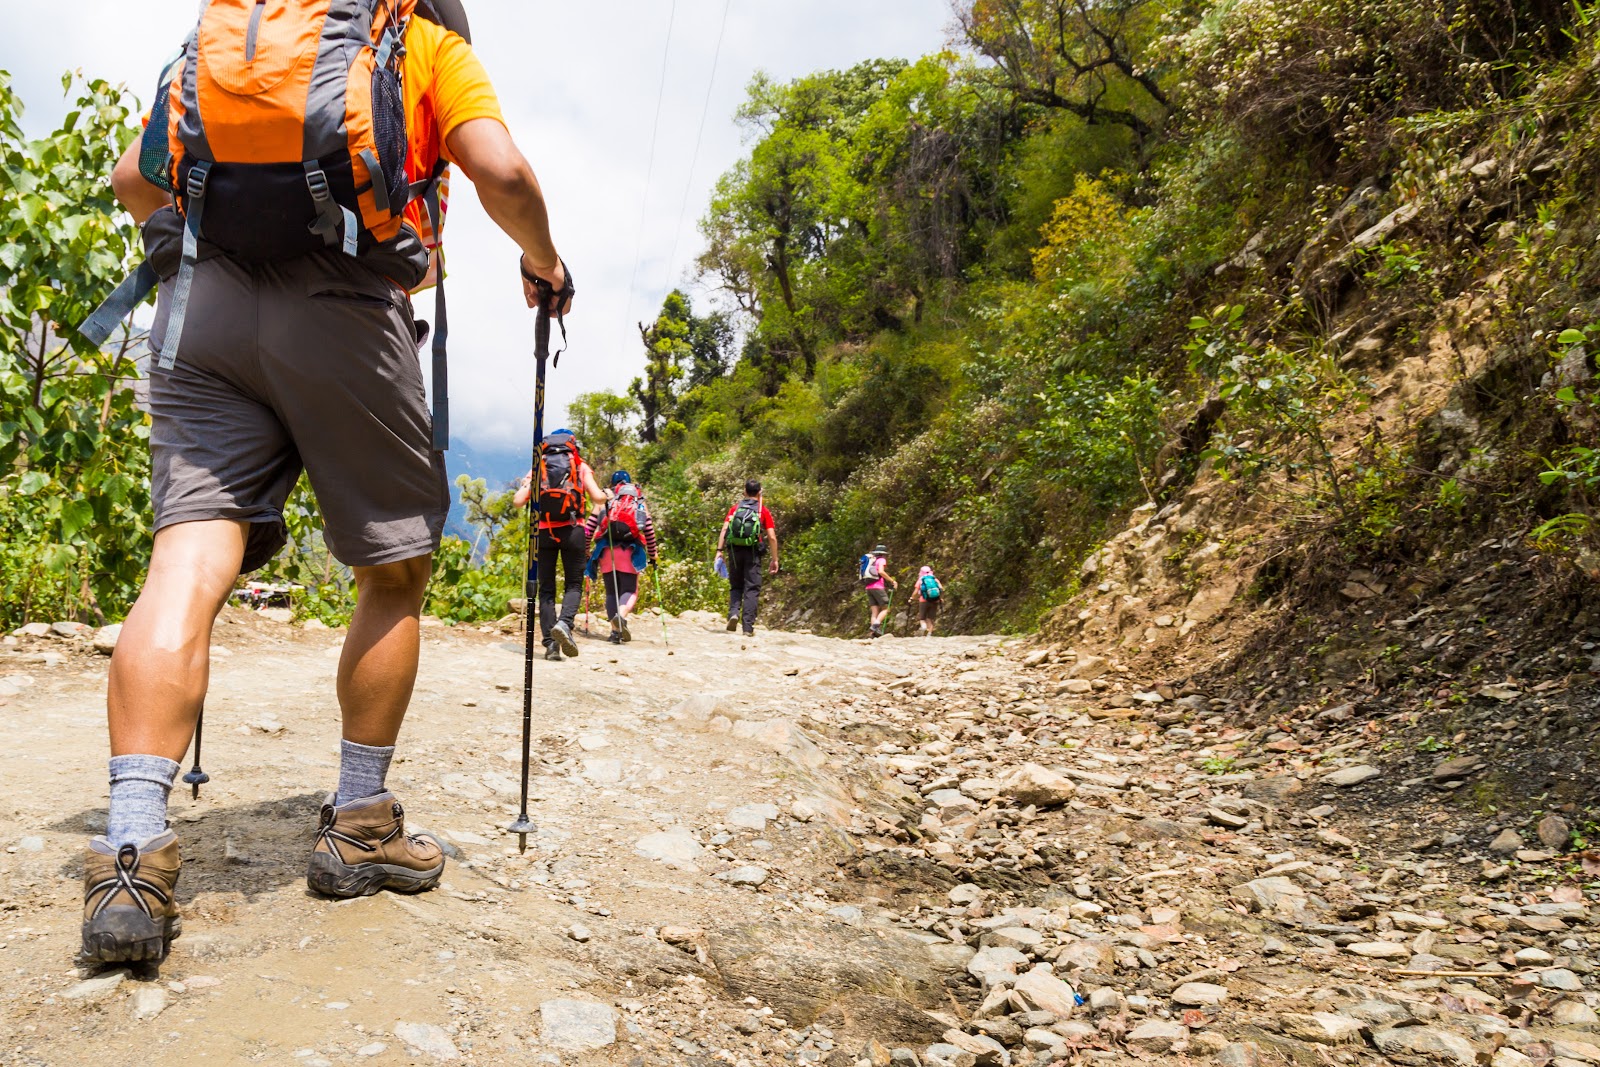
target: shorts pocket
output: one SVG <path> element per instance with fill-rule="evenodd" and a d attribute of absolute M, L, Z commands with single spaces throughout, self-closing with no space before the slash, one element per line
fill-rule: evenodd
<path fill-rule="evenodd" d="M 397 304 L 396 298 L 371 292 L 347 288 L 330 287 L 309 293 L 311 299 L 352 306 L 393 310 Z"/>

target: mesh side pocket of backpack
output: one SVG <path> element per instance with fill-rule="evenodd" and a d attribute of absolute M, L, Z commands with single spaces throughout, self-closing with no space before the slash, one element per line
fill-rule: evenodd
<path fill-rule="evenodd" d="M 394 214 L 398 214 L 407 197 L 408 185 L 406 162 L 408 150 L 403 90 L 399 76 L 388 67 L 378 67 L 373 73 L 371 93 L 375 146 L 388 196 Z"/>
<path fill-rule="evenodd" d="M 139 157 L 139 171 L 147 181 L 168 193 L 174 192 L 168 169 L 170 156 L 168 138 L 170 87 L 164 83 L 159 86 L 151 108 L 149 123 L 141 133 Z"/>

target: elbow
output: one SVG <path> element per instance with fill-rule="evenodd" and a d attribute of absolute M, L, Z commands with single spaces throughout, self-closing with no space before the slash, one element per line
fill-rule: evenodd
<path fill-rule="evenodd" d="M 138 203 L 140 186 L 148 184 L 139 171 L 137 157 L 131 153 L 125 153 L 118 161 L 112 170 L 111 181 L 113 191 L 119 203 L 130 209 Z"/>
<path fill-rule="evenodd" d="M 508 150 L 486 161 L 471 174 L 471 179 L 483 199 L 506 203 L 525 203 L 540 196 L 540 190 L 531 166 L 518 150 L 508 146 Z"/>

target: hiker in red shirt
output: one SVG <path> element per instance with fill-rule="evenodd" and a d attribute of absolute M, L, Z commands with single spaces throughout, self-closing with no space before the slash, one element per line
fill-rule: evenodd
<path fill-rule="evenodd" d="M 587 543 L 584 536 L 585 501 L 599 505 L 608 501 L 611 495 L 600 488 L 589 465 L 582 459 L 576 437 L 567 429 L 557 429 L 546 436 L 540 447 L 537 507 L 529 520 L 538 523 L 538 608 L 546 660 L 559 662 L 563 656 L 578 657 L 579 649 L 572 634 L 582 597 Z M 530 471 L 522 480 L 513 500 L 516 507 L 526 506 L 533 497 L 535 472 Z M 556 568 L 560 562 L 565 583 L 559 616 L 556 607 Z"/>
<path fill-rule="evenodd" d="M 730 586 L 730 603 L 726 631 L 735 632 L 742 625 L 746 636 L 753 634 L 762 581 L 760 557 L 770 553 L 769 570 L 775 576 L 779 571 L 779 549 L 773 516 L 764 504 L 761 482 L 751 479 L 746 481 L 744 498 L 730 508 L 719 535 L 717 557 L 726 564 Z"/>

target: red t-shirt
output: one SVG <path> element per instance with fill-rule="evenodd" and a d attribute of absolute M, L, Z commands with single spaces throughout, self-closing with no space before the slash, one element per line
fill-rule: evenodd
<path fill-rule="evenodd" d="M 763 503 L 760 513 L 760 521 L 763 528 L 767 530 L 773 530 L 776 526 L 772 515 Z M 725 524 L 730 521 L 740 505 L 737 503 L 730 507 L 725 517 Z"/>

